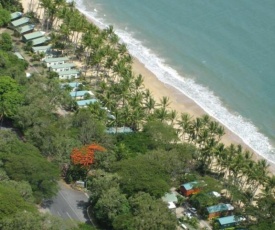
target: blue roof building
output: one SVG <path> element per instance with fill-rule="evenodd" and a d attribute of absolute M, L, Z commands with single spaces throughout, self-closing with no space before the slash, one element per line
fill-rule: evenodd
<path fill-rule="evenodd" d="M 96 99 L 90 99 L 88 100 L 81 100 L 77 101 L 78 106 L 81 107 L 85 107 L 89 105 L 89 104 L 93 104 L 99 101 Z"/>
<path fill-rule="evenodd" d="M 83 91 L 78 91 L 70 92 L 70 96 L 73 97 L 77 99 L 83 99 L 86 94 L 91 95 L 89 96 L 94 96 L 94 94 L 90 91 L 85 90 Z"/>
<path fill-rule="evenodd" d="M 219 225 L 220 229 L 223 229 L 232 227 L 237 226 L 235 225 L 241 221 L 243 221 L 246 219 L 242 217 L 238 217 L 233 215 L 231 216 L 230 216 L 219 218 L 216 220 Z"/>

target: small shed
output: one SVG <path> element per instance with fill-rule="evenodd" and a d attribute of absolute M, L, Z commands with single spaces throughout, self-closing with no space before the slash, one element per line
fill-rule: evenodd
<path fill-rule="evenodd" d="M 46 62 L 47 67 L 51 67 L 51 66 L 64 64 L 65 62 L 69 61 L 69 58 L 67 57 L 58 57 L 56 58 L 48 58 L 44 59 L 45 64 Z"/>
<path fill-rule="evenodd" d="M 29 23 L 30 19 L 31 18 L 23 17 L 22 18 L 12 21 L 11 24 L 14 28 L 15 27 L 23 26 Z"/>
<path fill-rule="evenodd" d="M 177 196 L 175 192 L 169 192 L 171 193 L 166 193 L 162 198 L 163 201 L 168 204 L 168 208 L 171 209 L 175 209 L 176 207 L 176 205 L 175 205 L 178 201 L 178 200 Z"/>
<path fill-rule="evenodd" d="M 48 37 L 42 36 L 44 37 L 37 38 L 30 41 L 32 41 L 32 45 L 35 46 L 44 44 L 49 42 L 50 40 L 50 38 Z"/>
<path fill-rule="evenodd" d="M 197 181 L 193 181 L 193 182 L 186 183 L 181 185 L 180 189 L 182 194 L 183 195 L 185 196 L 189 196 L 197 193 L 201 191 L 202 190 Z"/>
<path fill-rule="evenodd" d="M 15 12 L 10 14 L 11 18 L 11 21 L 21 18 L 23 14 L 21 13 L 23 12 Z"/>
<path fill-rule="evenodd" d="M 18 52 L 13 53 L 19 58 L 17 59 L 25 60 L 23 56 Z"/>
<path fill-rule="evenodd" d="M 130 127 L 126 127 L 125 126 L 121 127 L 111 127 L 106 130 L 106 133 L 110 134 L 125 133 L 123 134 L 128 133 L 132 133 L 133 131 Z"/>
<path fill-rule="evenodd" d="M 75 64 L 73 63 L 63 63 L 65 64 L 51 66 L 50 68 L 55 72 L 68 71 L 75 67 Z"/>
<path fill-rule="evenodd" d="M 27 42 L 28 41 L 39 38 L 44 36 L 45 32 L 43 31 L 38 31 L 34 32 L 23 35 L 23 41 Z"/>
<path fill-rule="evenodd" d="M 21 35 L 26 33 L 31 32 L 33 31 L 35 26 L 32 24 L 27 24 L 27 25 L 20 27 L 19 27 L 16 29 Z"/>
<path fill-rule="evenodd" d="M 239 217 L 232 215 L 233 216 L 228 216 L 220 218 L 219 217 L 216 221 L 219 225 L 219 229 L 223 229 L 235 227 L 237 223 L 239 223 L 241 221 L 245 220 L 245 218 Z"/>
<path fill-rule="evenodd" d="M 80 99 L 84 99 L 85 95 L 87 95 L 87 94 L 91 96 L 95 96 L 94 95 L 91 91 L 82 90 L 84 91 L 79 91 L 71 92 L 70 95 L 72 97 L 76 99 L 76 100 Z"/>
<path fill-rule="evenodd" d="M 90 104 L 93 104 L 99 101 L 96 99 L 90 99 L 88 100 L 81 100 L 77 101 L 77 106 L 78 104 L 79 108 L 85 108 L 86 107 Z"/>
<path fill-rule="evenodd" d="M 234 207 L 230 204 L 224 204 L 223 203 L 216 205 L 205 208 L 207 209 L 208 218 L 209 220 L 215 218 L 215 217 L 219 217 L 222 213 L 227 214 L 231 211 L 235 210 L 234 209 Z"/>

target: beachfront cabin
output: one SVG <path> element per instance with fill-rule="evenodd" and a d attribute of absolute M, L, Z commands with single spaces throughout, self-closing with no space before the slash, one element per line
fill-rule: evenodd
<path fill-rule="evenodd" d="M 238 217 L 233 215 L 232 216 L 228 216 L 216 219 L 215 224 L 217 229 L 225 229 L 230 228 L 230 229 L 235 227 L 238 223 L 245 220 L 246 219 L 242 217 Z"/>
<path fill-rule="evenodd" d="M 80 71 L 76 69 L 70 69 L 72 70 L 58 72 L 59 78 L 61 80 L 65 80 L 65 79 L 69 80 L 70 79 L 74 79 L 79 77 Z"/>
<path fill-rule="evenodd" d="M 115 134 L 122 133 L 120 134 L 124 133 L 122 134 L 132 133 L 133 131 L 130 127 L 126 127 L 122 126 L 124 127 L 112 127 L 108 128 L 105 132 L 109 134 Z"/>
<path fill-rule="evenodd" d="M 16 20 L 22 17 L 23 13 L 22 15 L 22 12 L 15 12 L 10 14 L 11 18 L 11 21 Z"/>
<path fill-rule="evenodd" d="M 44 62 L 48 68 L 49 67 L 56 65 L 60 65 L 65 63 L 70 60 L 69 59 L 68 57 L 58 57 L 56 58 L 46 58 L 45 57 Z"/>
<path fill-rule="evenodd" d="M 34 46 L 43 45 L 41 44 L 46 44 L 50 41 L 50 37 L 46 37 L 44 36 L 36 39 L 30 40 L 32 41 L 32 45 Z"/>
<path fill-rule="evenodd" d="M 75 99 L 78 100 L 82 100 L 86 97 L 84 96 L 93 97 L 94 97 L 94 94 L 90 91 L 84 90 L 82 91 L 75 91 L 70 93 L 70 96 Z"/>
<path fill-rule="evenodd" d="M 216 205 L 205 208 L 207 209 L 207 219 L 209 220 L 214 218 L 217 217 L 221 216 L 221 214 L 226 215 L 230 214 L 234 209 L 234 207 L 230 204 L 224 204 L 223 203 Z"/>
<path fill-rule="evenodd" d="M 20 27 L 19 26 L 16 30 L 22 35 L 33 31 L 35 26 L 32 24 L 27 24 L 27 25 Z"/>
<path fill-rule="evenodd" d="M 77 104 L 79 108 L 84 108 L 91 104 L 93 104 L 99 101 L 96 99 L 89 99 L 87 100 L 81 100 L 77 101 Z"/>
<path fill-rule="evenodd" d="M 197 181 L 193 181 L 193 182 L 186 183 L 181 185 L 180 188 L 180 190 L 182 194 L 183 195 L 187 197 L 191 195 L 199 193 L 202 189 L 201 187 Z"/>
<path fill-rule="evenodd" d="M 11 21 L 11 26 L 16 28 L 19 27 L 23 26 L 28 24 L 30 20 L 30 18 L 24 17 L 21 18 L 13 21 Z"/>
<path fill-rule="evenodd" d="M 41 31 L 37 31 L 35 32 L 30 33 L 23 35 L 23 36 L 22 38 L 24 42 L 25 42 L 39 38 L 44 36 L 45 32 Z"/>
<path fill-rule="evenodd" d="M 25 60 L 23 56 L 18 52 L 13 53 L 19 58 L 17 59 L 24 60 Z"/>
<path fill-rule="evenodd" d="M 63 63 L 65 64 L 51 66 L 50 69 L 55 72 L 68 71 L 74 68 L 75 66 L 75 64 L 73 63 Z"/>

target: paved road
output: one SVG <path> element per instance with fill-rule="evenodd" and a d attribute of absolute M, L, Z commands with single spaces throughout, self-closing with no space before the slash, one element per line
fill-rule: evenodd
<path fill-rule="evenodd" d="M 60 189 L 57 195 L 53 199 L 49 200 L 48 200 L 44 203 L 44 207 L 48 209 L 53 215 L 58 216 L 64 219 L 69 219 L 78 221 L 83 222 L 89 222 L 86 213 L 86 206 L 88 201 L 88 197 L 83 192 L 77 191 L 71 188 L 67 185 L 61 182 L 59 183 Z"/>

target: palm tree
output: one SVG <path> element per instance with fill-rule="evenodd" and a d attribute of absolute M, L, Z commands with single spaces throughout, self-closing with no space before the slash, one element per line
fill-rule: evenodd
<path fill-rule="evenodd" d="M 173 126 L 175 121 L 177 117 L 177 111 L 175 110 L 171 110 L 171 112 L 169 114 L 169 118 L 171 122 L 172 127 Z"/>
<path fill-rule="evenodd" d="M 178 124 L 181 130 L 181 135 L 183 140 L 186 140 L 186 136 L 185 135 L 189 133 L 191 127 L 191 123 L 192 117 L 191 118 L 190 114 L 186 113 L 181 113 L 180 120 L 177 120 L 177 126 Z"/>

